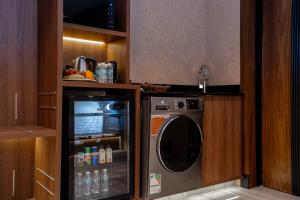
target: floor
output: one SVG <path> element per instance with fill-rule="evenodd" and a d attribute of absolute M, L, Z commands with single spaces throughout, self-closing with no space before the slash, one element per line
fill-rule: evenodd
<path fill-rule="evenodd" d="M 283 193 L 266 188 L 262 187 L 258 187 L 250 190 L 244 189 L 240 187 L 236 186 L 229 186 L 219 189 L 215 189 L 217 190 L 207 192 L 195 191 L 190 192 L 176 195 L 159 199 L 160 200 L 300 200 L 300 197 L 296 197 L 288 194 Z"/>

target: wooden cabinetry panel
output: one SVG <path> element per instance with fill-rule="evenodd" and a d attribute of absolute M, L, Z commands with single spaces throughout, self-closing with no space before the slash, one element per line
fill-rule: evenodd
<path fill-rule="evenodd" d="M 0 141 L 0 200 L 20 200 L 32 198 L 34 195 L 34 147 L 35 139 L 23 139 L 21 140 L 10 140 Z"/>
<path fill-rule="evenodd" d="M 38 184 L 36 184 L 36 195 L 35 199 L 38 200 L 54 200 L 57 198 L 54 198 L 54 196 L 46 190 L 48 189 L 46 188 L 42 185 Z"/>
<path fill-rule="evenodd" d="M 16 176 L 15 191 L 15 199 L 19 200 L 28 199 L 34 197 L 34 177 L 35 155 L 35 139 L 20 139 L 18 140 L 17 141 L 17 147 L 16 151 L 17 151 L 16 155 L 17 153 L 16 167 L 15 165 L 16 170 L 15 174 Z"/>
<path fill-rule="evenodd" d="M 55 193 L 56 187 L 55 183 L 59 183 L 56 180 L 56 172 L 57 174 L 56 163 L 58 162 L 58 158 L 56 158 L 56 142 L 55 137 L 50 137 L 52 138 L 37 138 L 36 141 L 36 146 L 35 152 L 36 150 L 35 163 L 36 163 L 35 170 L 35 185 L 36 191 L 35 198 L 38 200 L 42 200 L 50 198 L 51 199 L 55 197 L 59 199 Z"/>
<path fill-rule="evenodd" d="M 2 0 L 0 3 L 0 16 L 1 20 L 0 25 L 0 53 L 1 57 L 0 62 L 0 89 L 1 93 L 0 110 L 0 126 L 11 126 L 36 123 L 36 80 L 37 60 L 37 0 Z M 16 109 L 15 103 L 15 99 L 19 100 L 17 103 L 18 109 Z M 15 112 L 18 111 L 18 119 L 15 119 Z M 19 94 L 16 99 L 15 94 Z"/>
<path fill-rule="evenodd" d="M 243 165 L 243 175 L 250 176 L 250 187 L 256 187 L 256 120 L 256 55 L 256 16 L 257 8 L 256 1 L 250 0 L 242 0 L 241 3 L 241 90 L 244 95 L 243 98 Z"/>
<path fill-rule="evenodd" d="M 262 133 L 263 179 L 263 185 L 267 187 L 285 192 L 291 192 L 292 179 L 291 170 L 291 83 L 291 34 L 292 0 L 279 0 L 275 1 L 267 0 L 263 0 L 263 24 L 264 22 L 263 41 L 262 70 Z"/>
<path fill-rule="evenodd" d="M 16 144 L 17 144 L 15 140 L 11 140 L 7 141 L 0 141 L 0 192 L 0 199 L 3 200 L 13 200 L 13 170 L 15 169 L 16 155 Z"/>
<path fill-rule="evenodd" d="M 205 97 L 204 106 L 204 116 L 203 131 L 204 137 L 203 154 L 201 174 L 202 174 L 201 181 L 201 185 L 206 186 L 224 182 L 241 178 L 241 133 L 242 129 L 241 124 L 242 117 L 241 108 L 242 104 L 240 96 L 209 96 Z"/>

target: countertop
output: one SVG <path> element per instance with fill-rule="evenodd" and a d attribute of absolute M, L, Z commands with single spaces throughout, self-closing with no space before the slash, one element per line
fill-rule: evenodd
<path fill-rule="evenodd" d="M 227 86 L 229 85 L 225 85 L 223 86 L 208 86 L 207 88 L 207 92 L 205 93 L 204 94 L 202 90 L 195 86 L 171 86 L 171 88 L 166 92 L 160 92 L 146 91 L 142 91 L 142 95 L 147 96 L 209 96 L 213 95 L 226 96 L 240 96 L 244 95 L 240 92 L 240 86 L 238 85 L 233 85 Z"/>

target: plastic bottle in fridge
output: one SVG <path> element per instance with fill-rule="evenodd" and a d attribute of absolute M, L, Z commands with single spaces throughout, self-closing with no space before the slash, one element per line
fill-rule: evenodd
<path fill-rule="evenodd" d="M 84 196 L 89 196 L 91 195 L 91 191 L 92 181 L 91 175 L 89 171 L 88 170 L 85 174 L 84 179 L 83 192 Z"/>
<path fill-rule="evenodd" d="M 83 174 L 81 173 L 76 173 L 75 180 L 75 197 L 79 197 L 83 196 L 83 189 L 84 181 Z"/>
<path fill-rule="evenodd" d="M 100 174 L 98 170 L 95 170 L 93 174 L 92 183 L 93 181 L 92 186 L 92 193 L 95 194 L 99 194 L 100 192 Z"/>
<path fill-rule="evenodd" d="M 108 144 L 106 147 L 105 153 L 106 151 L 106 162 L 108 163 L 112 163 L 113 162 L 113 158 L 112 149 Z"/>
<path fill-rule="evenodd" d="M 109 190 L 109 176 L 108 171 L 107 169 L 103 169 L 103 172 L 101 176 L 101 191 L 106 192 L 110 191 Z"/>
<path fill-rule="evenodd" d="M 99 157 L 99 164 L 105 164 L 106 162 L 105 156 L 106 157 L 105 153 L 106 155 L 105 150 L 101 145 L 99 149 L 99 155 L 98 153 Z"/>

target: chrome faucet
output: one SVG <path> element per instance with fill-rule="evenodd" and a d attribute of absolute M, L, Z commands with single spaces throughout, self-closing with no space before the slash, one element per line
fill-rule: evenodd
<path fill-rule="evenodd" d="M 199 89 L 203 89 L 203 93 L 206 93 L 207 91 L 207 83 L 209 79 L 208 76 L 208 67 L 206 65 L 202 65 L 200 69 L 199 70 L 198 77 L 199 85 Z"/>

